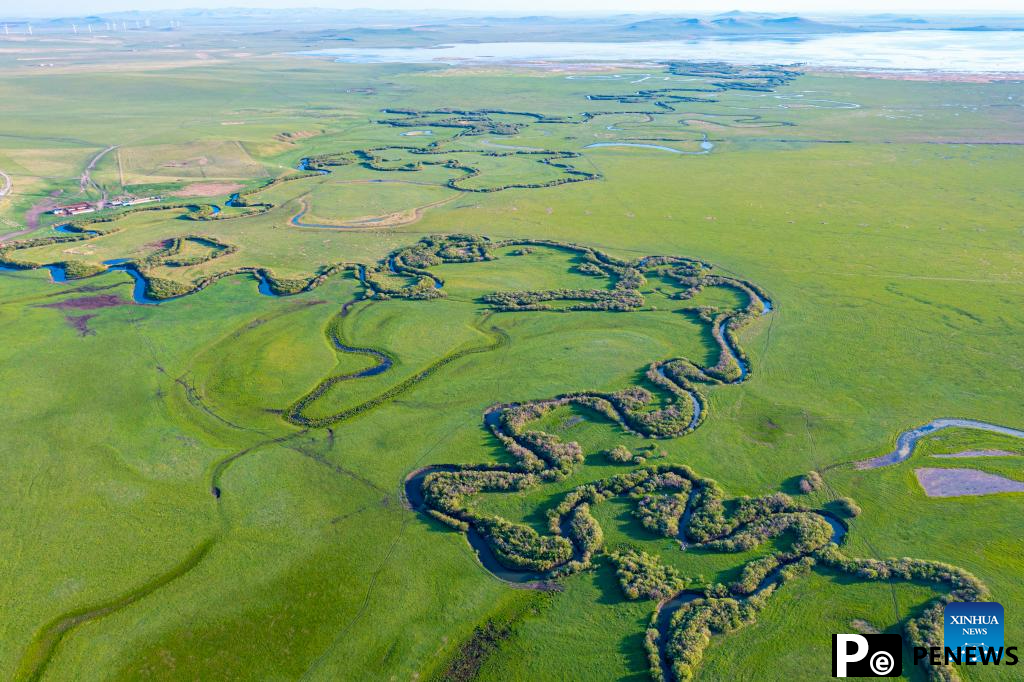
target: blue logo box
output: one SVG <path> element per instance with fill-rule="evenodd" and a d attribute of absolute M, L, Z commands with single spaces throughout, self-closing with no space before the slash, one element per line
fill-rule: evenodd
<path fill-rule="evenodd" d="M 946 605 L 944 611 L 944 646 L 955 651 L 958 647 L 964 651 L 969 646 L 986 649 L 993 648 L 997 650 L 1004 646 L 1004 609 L 1001 604 L 994 602 L 953 602 Z"/>

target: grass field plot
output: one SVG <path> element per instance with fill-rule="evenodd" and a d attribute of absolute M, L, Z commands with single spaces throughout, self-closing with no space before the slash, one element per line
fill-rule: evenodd
<path fill-rule="evenodd" d="M 296 226 L 315 225 L 331 226 L 390 227 L 412 223 L 419 219 L 425 210 L 440 205 L 458 197 L 456 192 L 446 187 L 400 179 L 378 179 L 321 183 L 301 202 L 306 209 L 291 223 Z"/>
<path fill-rule="evenodd" d="M 269 176 L 266 169 L 252 158 L 239 142 L 225 140 L 208 142 L 196 142 L 179 145 L 158 145 L 118 148 L 118 160 L 124 186 L 162 182 L 170 180 L 217 179 L 249 179 Z"/>

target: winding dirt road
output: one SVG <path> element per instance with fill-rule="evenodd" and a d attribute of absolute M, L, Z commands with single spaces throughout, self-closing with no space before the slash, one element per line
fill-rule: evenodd
<path fill-rule="evenodd" d="M 7 240 L 19 237 L 32 231 L 33 228 L 28 227 L 24 227 L 17 223 L 6 218 L 0 218 L 0 226 L 6 226 L 16 228 L 14 231 L 0 234 L 0 244 Z M 13 189 L 13 179 L 9 175 L 0 169 L 0 200 L 12 193 Z"/>
<path fill-rule="evenodd" d="M 337 224 L 315 223 L 306 223 L 301 220 L 310 209 L 308 196 L 301 199 L 300 210 L 290 219 L 290 224 L 297 227 L 316 228 L 357 229 L 378 229 L 405 226 L 419 221 L 426 210 L 452 201 L 459 197 L 455 195 L 417 207 L 375 216 L 365 216 L 352 219 L 345 223 Z M 402 181 L 390 181 L 398 183 Z"/>
<path fill-rule="evenodd" d="M 112 145 L 102 150 L 93 157 L 83 172 L 80 179 L 80 189 L 83 194 L 91 187 L 97 190 L 102 196 L 101 203 L 106 203 L 108 196 L 107 191 L 96 183 L 91 177 L 91 173 L 95 168 L 98 163 L 105 155 L 119 147 L 119 145 Z"/>

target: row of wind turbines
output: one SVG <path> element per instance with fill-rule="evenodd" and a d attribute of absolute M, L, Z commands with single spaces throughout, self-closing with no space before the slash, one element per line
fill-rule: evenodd
<path fill-rule="evenodd" d="M 106 32 L 127 32 L 129 29 L 129 22 L 125 21 L 117 22 L 117 21 L 103 23 L 102 28 L 97 24 L 95 32 L 105 31 Z M 20 34 L 29 36 L 34 35 L 32 25 L 28 23 L 19 26 L 23 29 L 19 31 L 17 26 L 12 29 L 11 24 L 4 23 L 3 26 L 4 35 Z M 134 29 L 138 30 L 150 28 L 150 19 L 142 21 L 134 21 Z M 180 28 L 182 25 L 180 21 L 170 20 L 168 24 L 167 28 Z M 94 25 L 90 23 L 85 25 L 83 32 L 84 34 L 86 29 L 88 34 L 94 34 Z M 71 26 L 73 34 L 77 35 L 80 33 L 78 25 L 73 23 Z"/>

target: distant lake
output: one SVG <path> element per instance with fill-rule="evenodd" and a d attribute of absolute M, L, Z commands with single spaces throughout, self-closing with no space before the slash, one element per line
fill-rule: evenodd
<path fill-rule="evenodd" d="M 780 63 L 858 69 L 898 69 L 973 72 L 1024 71 L 1024 32 L 1004 31 L 958 31 L 919 30 L 905 31 L 835 34 L 815 36 L 702 38 L 692 40 L 607 43 L 583 42 L 518 42 L 450 44 L 427 48 L 343 48 L 303 52 L 297 54 L 335 57 L 338 62 L 469 63 L 504 63 L 548 60 L 581 62 L 614 61 L 713 60 L 744 64 Z"/>

